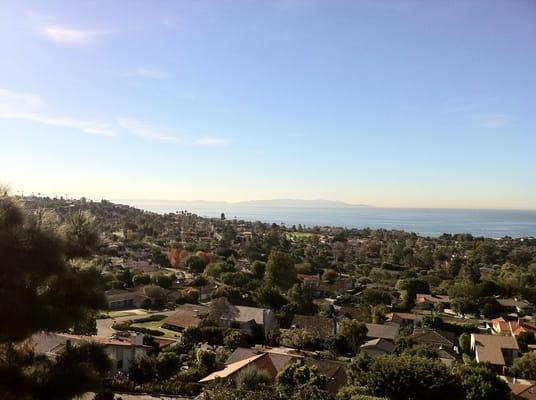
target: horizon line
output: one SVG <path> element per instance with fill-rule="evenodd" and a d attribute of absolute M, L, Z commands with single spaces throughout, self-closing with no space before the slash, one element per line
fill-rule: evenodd
<path fill-rule="evenodd" d="M 358 204 L 350 203 L 340 200 L 314 199 L 292 198 L 282 198 L 254 199 L 237 201 L 219 200 L 209 200 L 197 199 L 193 200 L 175 199 L 147 198 L 113 197 L 106 198 L 99 196 L 70 196 L 66 194 L 60 195 L 50 195 L 43 193 L 38 193 L 25 194 L 13 193 L 14 196 L 28 197 L 55 198 L 63 197 L 64 199 L 79 200 L 83 197 L 94 202 L 105 200 L 118 204 L 123 201 L 134 202 L 140 201 L 141 202 L 182 203 L 208 203 L 234 205 L 239 205 L 244 203 L 248 203 L 278 201 L 291 201 L 336 203 L 340 204 L 337 208 L 369 208 L 384 209 L 433 210 L 463 210 L 486 211 L 517 211 L 536 212 L 536 208 L 522 208 L 500 207 L 476 207 L 466 206 L 456 207 L 434 206 L 399 206 L 395 205 L 385 206 L 381 206 L 366 204 Z"/>

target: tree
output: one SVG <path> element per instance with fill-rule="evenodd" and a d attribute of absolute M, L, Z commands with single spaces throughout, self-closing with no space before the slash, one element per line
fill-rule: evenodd
<path fill-rule="evenodd" d="M 325 387 L 327 383 L 325 376 L 319 374 L 316 366 L 311 366 L 303 364 L 300 362 L 295 362 L 288 365 L 280 371 L 276 377 L 276 389 L 287 396 L 291 396 L 296 391 L 304 387 L 308 387 L 315 386 L 321 388 Z"/>
<path fill-rule="evenodd" d="M 206 265 L 202 258 L 196 255 L 191 255 L 187 257 L 186 256 L 185 262 L 184 260 L 185 266 L 190 272 L 197 273 L 203 273 L 204 270 Z"/>
<path fill-rule="evenodd" d="M 383 324 L 384 320 L 385 322 L 387 312 L 387 308 L 382 304 L 378 304 L 380 305 L 373 306 L 370 310 L 372 323 L 379 324 Z"/>
<path fill-rule="evenodd" d="M 252 279 L 251 274 L 239 271 L 237 272 L 229 272 L 223 273 L 220 277 L 221 282 L 229 286 L 241 288 L 245 289 L 249 286 L 254 285 L 256 281 Z"/>
<path fill-rule="evenodd" d="M 178 268 L 180 264 L 188 255 L 188 251 L 182 248 L 172 248 L 168 251 L 167 256 L 169 264 L 172 268 Z"/>
<path fill-rule="evenodd" d="M 249 347 L 252 343 L 252 339 L 251 335 L 247 334 L 247 333 L 237 329 L 231 329 L 226 332 L 224 339 L 224 344 L 225 346 L 234 350 L 238 347 Z"/>
<path fill-rule="evenodd" d="M 167 380 L 169 379 L 180 370 L 181 364 L 181 360 L 180 355 L 175 352 L 171 351 L 161 351 L 156 358 L 156 369 L 159 380 Z"/>
<path fill-rule="evenodd" d="M 404 354 L 416 356 L 423 358 L 433 359 L 438 360 L 439 356 L 437 348 L 432 345 L 426 344 L 417 344 L 412 347 L 405 350 Z"/>
<path fill-rule="evenodd" d="M 150 283 L 151 281 L 151 277 L 147 274 L 137 274 L 132 277 L 132 282 L 134 286 L 146 285 Z"/>
<path fill-rule="evenodd" d="M 243 295 L 242 291 L 238 288 L 233 287 L 228 285 L 220 285 L 213 293 L 213 297 L 214 299 L 218 298 L 223 297 L 227 298 L 232 304 L 240 304 L 243 300 Z"/>
<path fill-rule="evenodd" d="M 99 238 L 95 226 L 95 217 L 88 211 L 81 210 L 68 215 L 62 229 L 65 236 L 66 246 L 66 253 L 69 258 L 89 256 L 95 249 L 98 243 Z"/>
<path fill-rule="evenodd" d="M 157 371 L 156 366 L 155 359 L 147 356 L 143 356 L 138 358 L 133 361 L 129 371 L 131 379 L 137 384 L 141 384 L 152 381 L 157 378 Z"/>
<path fill-rule="evenodd" d="M 267 371 L 261 370 L 253 366 L 251 366 L 244 369 L 238 373 L 236 381 L 237 383 L 237 387 L 242 390 L 255 391 L 262 390 L 273 385 L 271 375 Z"/>
<path fill-rule="evenodd" d="M 218 278 L 224 273 L 231 272 L 235 272 L 235 269 L 233 265 L 227 262 L 216 262 L 208 264 L 205 269 L 203 273 L 205 276 L 209 277 Z"/>
<path fill-rule="evenodd" d="M 251 266 L 251 270 L 254 275 L 257 279 L 263 279 L 266 271 L 266 263 L 258 260 L 253 262 Z"/>
<path fill-rule="evenodd" d="M 210 304 L 209 309 L 208 318 L 215 323 L 219 323 L 220 319 L 227 314 L 228 314 L 231 308 L 231 305 L 228 300 L 224 297 L 220 297 L 213 300 Z"/>
<path fill-rule="evenodd" d="M 463 394 L 460 388 L 459 381 L 441 361 L 405 354 L 400 356 L 391 355 L 380 357 L 374 360 L 358 357 L 352 361 L 349 372 L 350 384 L 366 388 L 368 394 L 379 396 L 384 396 L 392 400 L 421 400 L 432 399 L 443 400 L 463 398 Z"/>
<path fill-rule="evenodd" d="M 428 282 L 421 279 L 413 278 L 407 279 L 401 279 L 397 282 L 396 286 L 397 290 L 401 291 L 404 301 L 406 309 L 412 308 L 415 304 L 415 299 L 417 294 L 422 293 L 430 293 L 430 288 Z"/>
<path fill-rule="evenodd" d="M 133 286 L 132 279 L 132 272 L 128 269 L 127 269 L 120 272 L 115 275 L 116 279 L 117 280 L 123 282 L 125 287 L 131 287 Z"/>
<path fill-rule="evenodd" d="M 276 398 L 275 394 L 271 388 L 269 389 L 258 390 L 254 391 L 244 390 L 233 387 L 231 383 L 228 383 L 224 385 L 217 385 L 213 388 L 206 388 L 198 398 L 201 400 L 267 400 L 273 400 Z"/>
<path fill-rule="evenodd" d="M 105 307 L 106 303 L 98 271 L 93 267 L 81 269 L 73 267 L 66 260 L 63 240 L 53 229 L 43 226 L 35 216 L 26 215 L 14 200 L 8 197 L 0 197 L 0 252 L 2 259 L 0 266 L 0 315 L 0 343 L 7 343 L 11 348 L 13 343 L 26 339 L 34 333 L 41 331 L 64 331 L 70 328 L 77 322 L 83 320 L 91 310 L 96 311 Z"/>
<path fill-rule="evenodd" d="M 316 313 L 318 307 L 313 301 L 313 297 L 311 289 L 307 287 L 302 284 L 296 283 L 298 284 L 294 284 L 287 294 L 290 301 L 295 307 L 295 313 L 300 314 L 311 315 Z"/>
<path fill-rule="evenodd" d="M 171 287 L 173 283 L 173 279 L 169 276 L 165 275 L 161 273 L 154 273 L 151 277 L 151 282 L 156 285 L 162 288 L 167 289 Z"/>
<path fill-rule="evenodd" d="M 368 288 L 363 291 L 362 296 L 362 303 L 367 305 L 374 306 L 382 304 L 385 305 L 391 305 L 391 298 L 388 292 L 380 289 Z"/>
<path fill-rule="evenodd" d="M 322 276 L 323 280 L 329 283 L 333 283 L 336 281 L 337 277 L 337 273 L 335 270 L 331 269 L 326 269 L 323 274 Z"/>
<path fill-rule="evenodd" d="M 279 251 L 271 251 L 266 267 L 266 277 L 267 281 L 283 290 L 289 289 L 295 282 L 297 274 L 294 264 L 294 260 L 290 254 Z"/>
<path fill-rule="evenodd" d="M 343 318 L 340 323 L 339 332 L 340 336 L 344 337 L 349 345 L 353 353 L 355 354 L 359 348 L 366 340 L 368 330 L 365 324 L 361 323 L 356 320 L 352 320 L 345 318 Z"/>
<path fill-rule="evenodd" d="M 27 393 L 31 399 L 56 400 L 66 400 L 83 394 L 88 391 L 97 391 L 102 389 L 104 379 L 111 369 L 111 363 L 102 345 L 94 343 L 86 343 L 69 347 L 54 361 L 45 356 L 28 354 L 26 359 L 23 363 L 23 387 L 19 389 L 13 399 L 25 399 Z M 13 391 L 0 388 L 2 399 L 9 399 Z M 0 384 L 3 386 L 4 369 L 0 375 Z M 6 382 L 9 386 L 14 383 L 8 376 Z M 0 371 L 4 366 L 0 365 Z"/>
<path fill-rule="evenodd" d="M 459 336 L 458 340 L 460 348 L 460 349 L 463 353 L 468 354 L 471 352 L 471 338 L 469 334 L 465 332 Z"/>
<path fill-rule="evenodd" d="M 148 285 L 144 287 L 144 291 L 145 295 L 149 298 L 151 305 L 155 307 L 160 308 L 164 307 L 168 300 L 168 296 L 166 290 L 158 286 L 154 285 Z"/>
<path fill-rule="evenodd" d="M 232 244 L 236 238 L 237 237 L 237 233 L 231 224 L 227 224 L 224 229 L 222 235 L 222 241 L 224 245 L 228 246 Z"/>
<path fill-rule="evenodd" d="M 507 384 L 498 377 L 496 373 L 483 364 L 479 364 L 472 366 L 466 365 L 460 367 L 457 371 L 457 373 L 460 378 L 462 387 L 465 393 L 464 398 L 468 400 L 499 400 L 508 399 L 508 395 L 510 390 Z"/>
<path fill-rule="evenodd" d="M 476 314 L 478 311 L 478 302 L 474 299 L 468 296 L 462 297 L 456 297 L 451 300 L 451 306 L 454 311 L 462 315 L 471 314 Z"/>
<path fill-rule="evenodd" d="M 521 357 L 515 361 L 511 369 L 512 372 L 516 377 L 525 379 L 536 380 L 536 353 L 531 352 L 525 354 Z"/>
<path fill-rule="evenodd" d="M 72 333 L 78 335 L 84 335 L 89 336 L 97 334 L 97 327 L 96 316 L 97 318 L 96 312 L 88 312 L 80 321 L 76 321 L 72 329 Z"/>
<path fill-rule="evenodd" d="M 494 318 L 501 314 L 502 310 L 502 307 L 498 301 L 493 297 L 489 297 L 488 299 L 483 302 L 484 303 L 480 310 L 480 313 L 486 318 Z"/>
<path fill-rule="evenodd" d="M 253 293 L 253 297 L 256 303 L 261 306 L 270 308 L 275 310 L 279 310 L 288 303 L 287 299 L 283 295 L 280 290 L 276 287 L 268 284 L 264 284 L 258 288 Z"/>
<path fill-rule="evenodd" d="M 313 342 L 314 338 L 312 334 L 305 329 L 297 328 L 291 329 L 280 329 L 280 343 L 285 346 L 295 348 L 301 350 L 310 346 Z"/>
<path fill-rule="evenodd" d="M 196 353 L 196 360 L 198 368 L 204 373 L 208 374 L 209 373 L 216 369 L 216 353 L 210 349 L 199 348 Z"/>
<path fill-rule="evenodd" d="M 456 283 L 448 292 L 451 299 L 451 306 L 453 310 L 463 315 L 470 313 L 478 313 L 479 309 L 478 287 L 470 280 L 466 279 Z"/>
<path fill-rule="evenodd" d="M 294 392 L 290 398 L 290 400 L 301 400 L 305 399 L 310 400 L 335 400 L 335 398 L 330 392 L 315 385 L 306 385 L 300 387 Z"/>
<path fill-rule="evenodd" d="M 193 288 L 184 288 L 179 291 L 179 296 L 176 300 L 177 304 L 192 303 L 197 303 L 199 298 L 199 292 L 197 289 Z"/>

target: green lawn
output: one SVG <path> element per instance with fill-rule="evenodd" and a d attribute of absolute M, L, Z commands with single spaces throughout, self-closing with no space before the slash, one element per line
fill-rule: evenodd
<path fill-rule="evenodd" d="M 178 333 L 174 331 L 165 329 L 161 327 L 163 321 L 152 321 L 148 322 L 136 323 L 131 324 L 131 327 L 137 328 L 136 327 L 148 329 L 155 330 L 163 332 L 165 337 L 168 337 L 175 338 Z"/>
<path fill-rule="evenodd" d="M 148 313 L 148 310 L 142 309 L 136 309 L 134 310 L 122 310 L 114 311 L 104 310 L 99 313 L 99 318 L 116 318 L 121 317 L 134 316 L 146 314 Z"/>
<path fill-rule="evenodd" d="M 115 318 L 122 317 L 138 315 L 136 313 L 129 311 L 111 311 L 106 313 L 109 319 L 110 318 Z"/>

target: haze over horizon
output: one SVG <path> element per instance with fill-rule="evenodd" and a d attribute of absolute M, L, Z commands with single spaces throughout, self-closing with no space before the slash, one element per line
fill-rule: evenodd
<path fill-rule="evenodd" d="M 322 199 L 376 207 L 536 209 L 536 171 L 533 152 L 536 147 L 536 42 L 536 3 L 532 1 L 476 0 L 449 6 L 445 2 L 407 1 L 236 0 L 163 2 L 156 7 L 150 2 L 4 1 L 0 13 L 0 138 L 3 150 L 0 159 L 0 183 L 9 185 L 14 193 L 80 196 L 96 199 L 199 200 L 235 202 L 268 199 Z"/>

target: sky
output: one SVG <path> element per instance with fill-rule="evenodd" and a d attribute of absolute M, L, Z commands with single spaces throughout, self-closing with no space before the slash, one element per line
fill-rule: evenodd
<path fill-rule="evenodd" d="M 0 183 L 10 186 L 12 193 L 82 196 L 95 199 L 144 199 L 236 201 L 283 198 L 336 200 L 382 207 L 422 207 L 536 209 L 536 0 L 395 1 L 391 0 L 318 0 L 46 1 L 0 1 Z"/>

